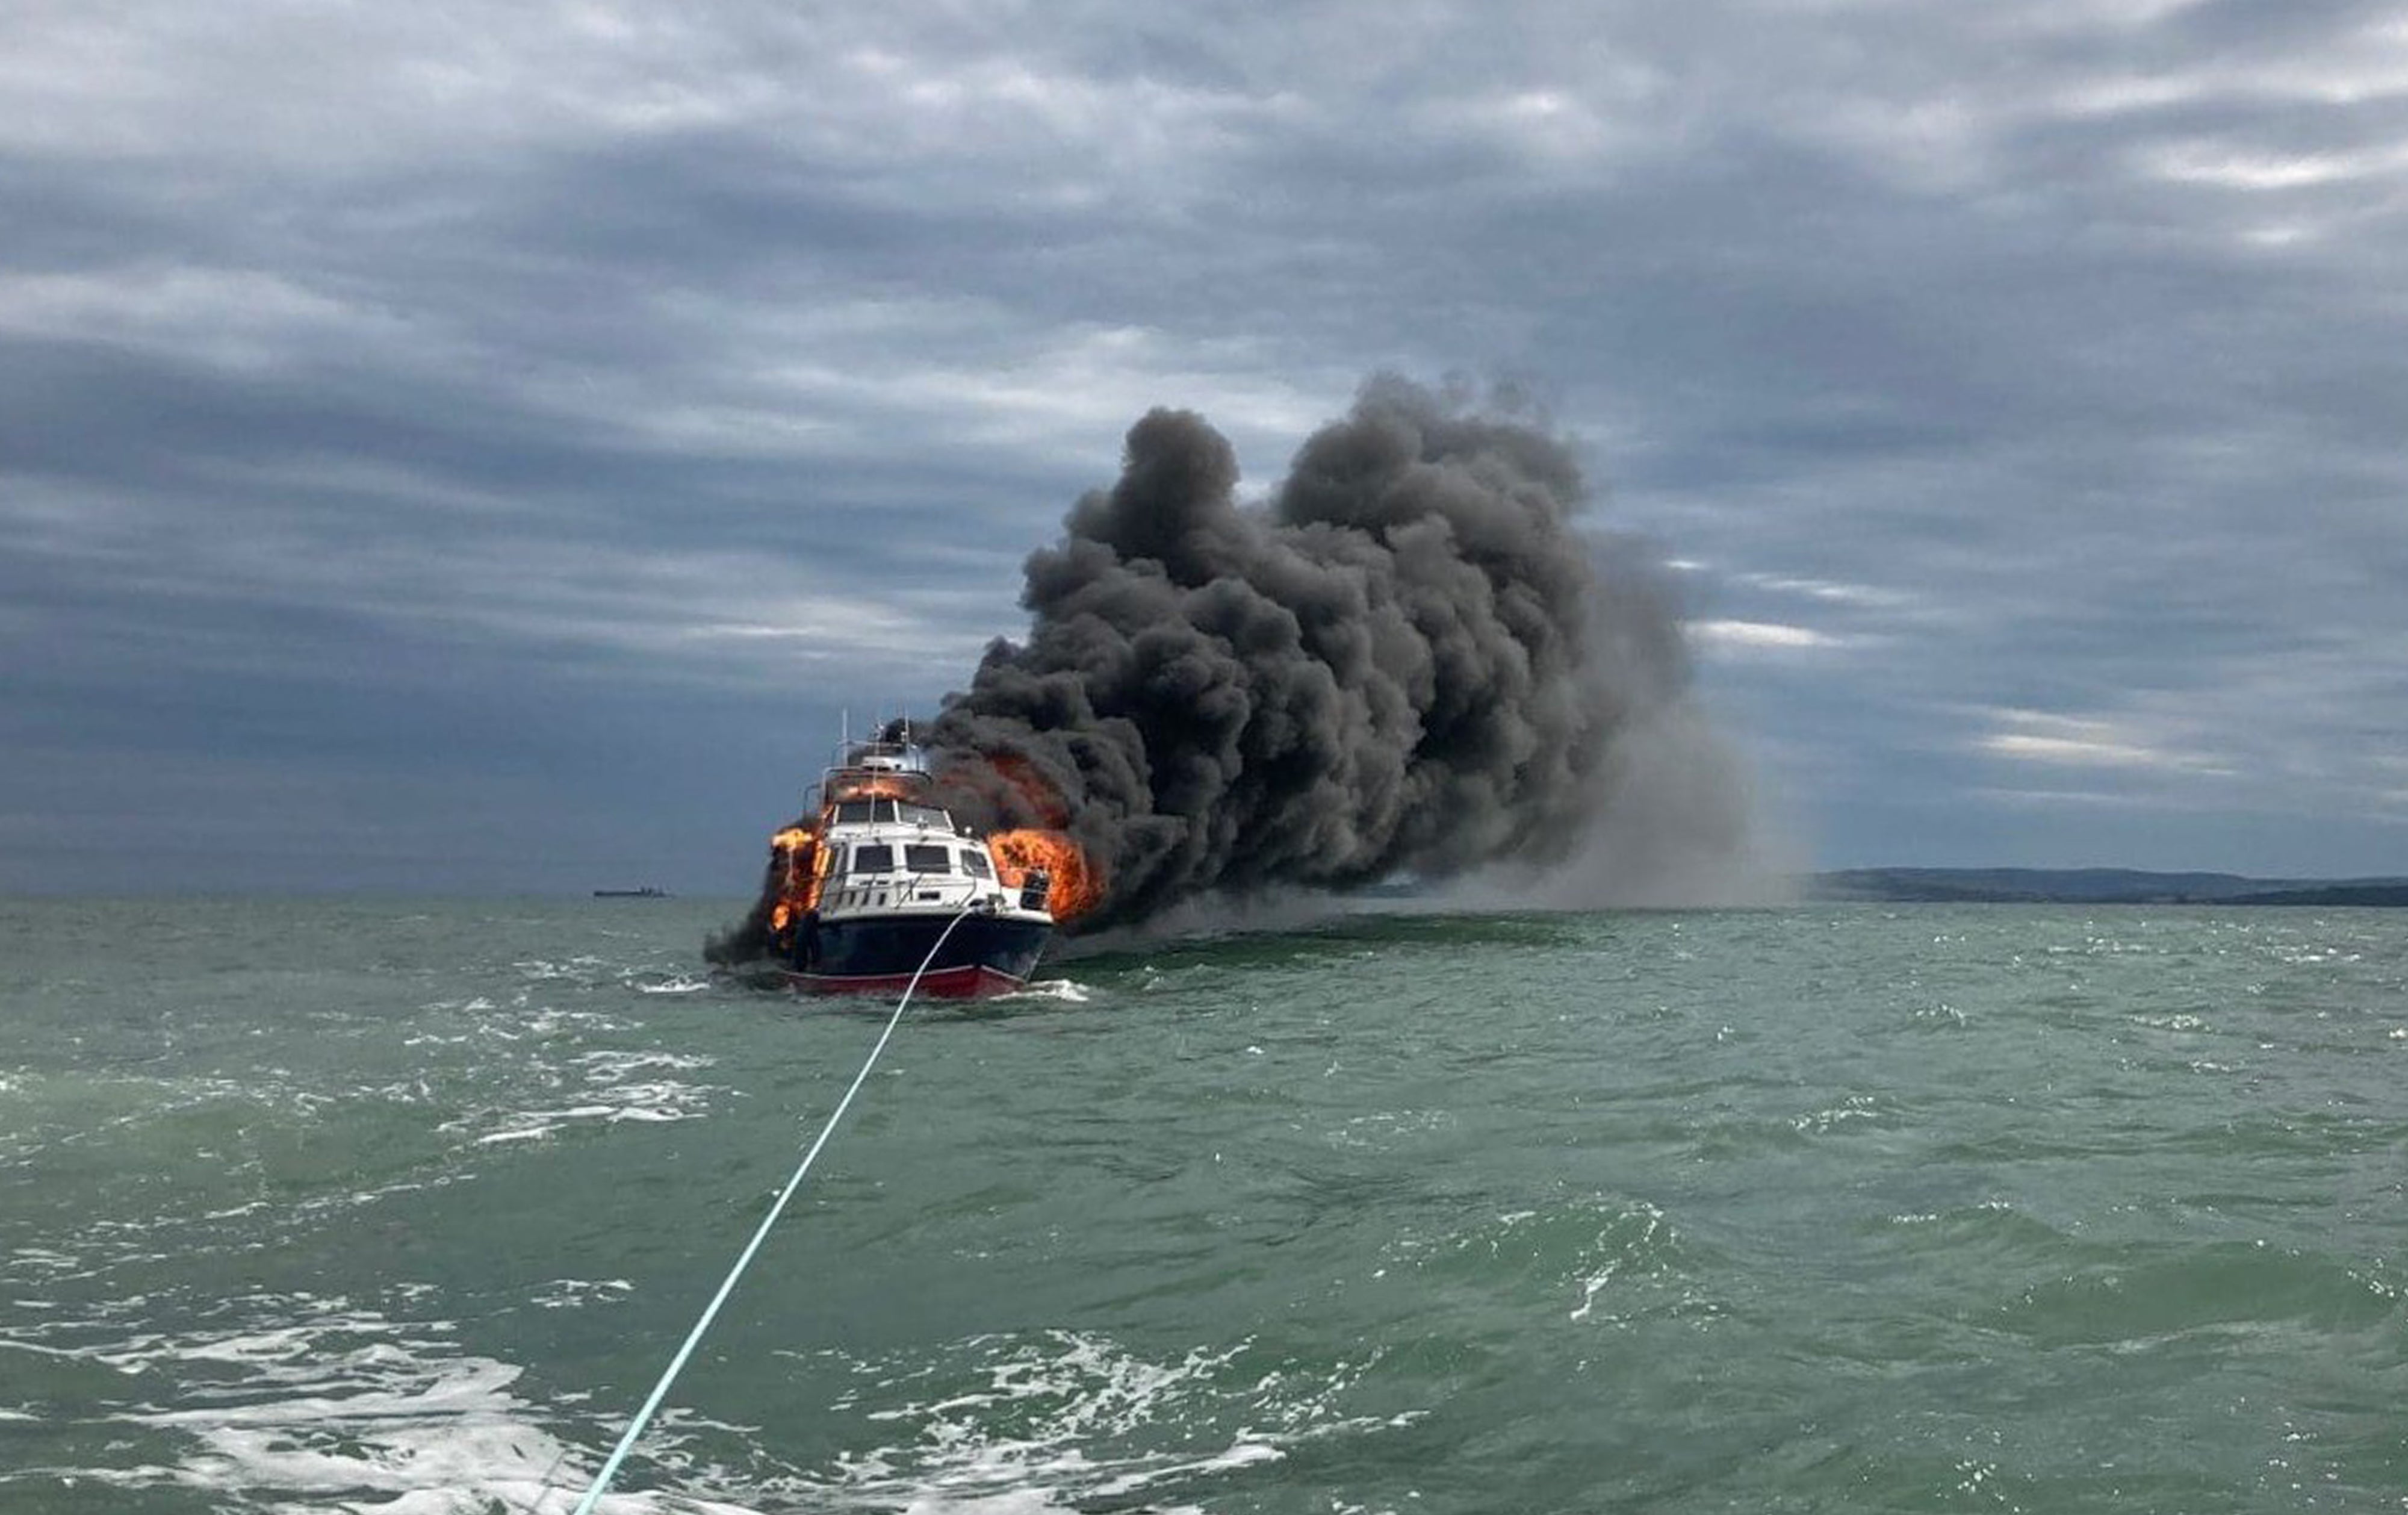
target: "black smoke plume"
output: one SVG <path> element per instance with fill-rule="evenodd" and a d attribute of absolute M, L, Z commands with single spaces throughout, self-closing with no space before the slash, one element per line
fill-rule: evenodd
<path fill-rule="evenodd" d="M 1072 929 L 1134 924 L 1198 895 L 1355 887 L 1403 873 L 1439 879 L 1503 859 L 1557 861 L 1579 848 L 1609 791 L 1614 739 L 1638 712 L 1659 708 L 1686 684 L 1686 661 L 1668 598 L 1646 573 L 1599 572 L 1613 557 L 1572 528 L 1588 493 L 1568 446 L 1544 428 L 1392 377 L 1369 382 L 1349 415 L 1309 439 L 1267 510 L 1240 505 L 1233 448 L 1197 414 L 1156 409 L 1129 430 L 1120 482 L 1076 503 L 1062 540 L 1028 558 L 1023 603 L 1033 618 L 1025 642 L 993 642 L 967 691 L 949 696 L 936 720 L 917 727 L 956 815 L 980 826 L 1049 826 L 1069 830 L 1105 880 L 1103 902 Z"/>

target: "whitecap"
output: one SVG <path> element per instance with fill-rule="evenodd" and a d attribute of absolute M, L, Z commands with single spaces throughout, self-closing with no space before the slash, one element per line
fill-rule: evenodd
<path fill-rule="evenodd" d="M 978 1337 L 940 1350 L 939 1360 L 893 1359 L 854 1364 L 864 1383 L 837 1405 L 895 1433 L 879 1445 L 840 1457 L 835 1477 L 801 1480 L 841 1508 L 894 1508 L 926 1515 L 1032 1515 L 1088 1508 L 1150 1494 L 1144 1508 L 1170 1514 L 1197 1507 L 1159 1501 L 1183 1482 L 1284 1458 L 1298 1445 L 1328 1436 L 1389 1429 L 1395 1421 L 1344 1415 L 1336 1403 L 1378 1359 L 1378 1354 L 1305 1373 L 1289 1365 L 1240 1366 L 1256 1349 L 1252 1338 L 1160 1358 L 1140 1354 L 1099 1334 L 1055 1330 L 1025 1335 Z"/>
<path fill-rule="evenodd" d="M 538 1307 L 554 1308 L 571 1307 L 592 1303 L 615 1303 L 632 1294 L 635 1287 L 631 1280 L 621 1278 L 595 1280 L 561 1278 L 552 1280 L 532 1298 L 531 1302 Z"/>
<path fill-rule="evenodd" d="M 1032 980 L 1020 988 L 995 998 L 1001 1000 L 1044 999 L 1071 1003 L 1085 1003 L 1091 1001 L 1094 992 L 1088 987 L 1068 978 L 1046 980 Z"/>
<path fill-rule="evenodd" d="M 539 1139 L 548 1135 L 556 1128 L 552 1126 L 538 1126 L 533 1127 L 511 1129 L 494 1133 L 476 1138 L 477 1145 L 491 1145 Z"/>

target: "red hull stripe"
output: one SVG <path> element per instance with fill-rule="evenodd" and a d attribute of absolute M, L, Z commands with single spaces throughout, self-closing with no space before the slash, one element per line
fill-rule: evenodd
<path fill-rule="evenodd" d="M 917 993 L 935 998 L 972 998 L 1010 992 L 1024 988 L 1025 982 L 984 964 L 967 964 L 929 971 L 921 976 Z M 783 975 L 790 987 L 801 992 L 824 994 L 862 993 L 899 994 L 911 983 L 911 974 L 844 975 L 813 974 L 786 971 Z"/>

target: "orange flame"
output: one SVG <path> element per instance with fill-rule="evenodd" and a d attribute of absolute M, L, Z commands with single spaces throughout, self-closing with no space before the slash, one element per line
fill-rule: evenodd
<path fill-rule="evenodd" d="M 771 930 L 783 933 L 799 916 L 816 907 L 819 885 L 827 864 L 826 853 L 817 846 L 816 833 L 809 827 L 796 826 L 780 830 L 771 839 L 773 867 L 777 875 L 778 902 L 770 914 Z"/>
<path fill-rule="evenodd" d="M 1065 832 L 1050 830 L 1025 829 L 996 832 L 987 838 L 988 848 L 996 863 L 998 878 L 1009 887 L 1018 887 L 1030 868 L 1043 868 L 1050 876 L 1046 907 L 1058 922 L 1069 920 L 1093 909 L 1104 894 L 1101 881 L 1079 844 Z"/>

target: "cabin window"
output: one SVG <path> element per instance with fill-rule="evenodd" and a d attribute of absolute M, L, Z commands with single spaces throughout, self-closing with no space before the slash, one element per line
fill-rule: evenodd
<path fill-rule="evenodd" d="M 968 873 L 978 878 L 986 878 L 991 876 L 990 867 L 985 853 L 975 849 L 965 849 L 960 856 L 960 861 Z"/>
<path fill-rule="evenodd" d="M 904 822 L 951 830 L 951 817 L 943 809 L 906 802 L 898 804 L 899 819 Z"/>
<path fill-rule="evenodd" d="M 888 873 L 895 871 L 894 848 L 888 844 L 858 844 L 853 847 L 849 872 L 853 873 Z"/>
<path fill-rule="evenodd" d="M 835 806 L 835 821 L 839 824 L 864 824 L 871 820 L 873 801 L 841 801 Z"/>
<path fill-rule="evenodd" d="M 940 844 L 912 844 L 906 847 L 907 870 L 914 873 L 944 873 L 952 871 L 952 853 L 950 848 Z"/>

